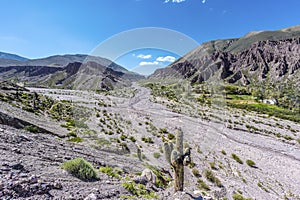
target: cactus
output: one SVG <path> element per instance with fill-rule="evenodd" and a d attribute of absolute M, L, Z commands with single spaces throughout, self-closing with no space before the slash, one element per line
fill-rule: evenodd
<path fill-rule="evenodd" d="M 173 149 L 173 145 L 171 142 L 167 143 L 164 143 L 164 154 L 166 159 L 170 164 L 174 171 L 174 186 L 175 192 L 179 191 L 183 191 L 184 177 L 184 166 L 188 165 L 191 161 L 190 155 L 191 153 L 190 148 L 188 147 L 184 149 L 183 146 L 183 133 L 181 129 L 177 128 L 176 140 L 176 144 L 175 149 Z"/>

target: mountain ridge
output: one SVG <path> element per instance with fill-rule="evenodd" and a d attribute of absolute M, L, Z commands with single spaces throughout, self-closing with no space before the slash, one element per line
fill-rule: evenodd
<path fill-rule="evenodd" d="M 204 43 L 175 62 L 170 65 L 166 68 L 157 70 L 148 78 L 153 79 L 164 79 L 170 77 L 187 79 L 192 83 L 201 83 L 214 77 L 220 80 L 223 80 L 228 83 L 238 83 L 243 85 L 247 85 L 254 82 L 260 82 L 267 79 L 275 81 L 280 81 L 289 78 L 296 80 L 299 76 L 300 50 L 300 26 L 296 26 L 276 31 L 251 32 L 240 38 L 233 39 L 217 40 L 211 41 Z"/>

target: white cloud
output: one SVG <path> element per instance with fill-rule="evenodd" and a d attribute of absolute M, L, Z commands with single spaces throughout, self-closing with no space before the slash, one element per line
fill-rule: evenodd
<path fill-rule="evenodd" d="M 161 64 L 157 61 L 151 62 L 143 62 L 145 61 L 139 63 L 140 66 L 151 65 L 157 65 Z"/>
<path fill-rule="evenodd" d="M 170 62 L 170 63 L 175 61 L 177 59 L 175 57 L 171 56 L 166 56 L 164 57 L 159 57 L 155 60 L 161 62 Z"/>
<path fill-rule="evenodd" d="M 136 56 L 138 57 L 137 58 L 145 59 L 149 59 L 153 56 L 149 54 L 147 55 L 140 54 Z"/>
<path fill-rule="evenodd" d="M 205 2 L 206 4 L 206 0 L 202 0 L 203 5 Z"/>
<path fill-rule="evenodd" d="M 180 3 L 186 1 L 184 0 L 165 0 L 164 4 L 165 3 L 167 3 L 171 1 L 173 3 Z"/>

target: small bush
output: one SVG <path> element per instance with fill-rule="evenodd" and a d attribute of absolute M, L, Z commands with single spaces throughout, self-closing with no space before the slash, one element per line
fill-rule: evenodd
<path fill-rule="evenodd" d="M 210 190 L 210 188 L 202 179 L 198 179 L 197 182 L 198 183 L 197 187 L 200 189 L 202 189 L 208 191 Z"/>
<path fill-rule="evenodd" d="M 200 177 L 201 176 L 199 170 L 195 168 L 194 169 L 193 167 L 192 172 L 195 177 Z"/>
<path fill-rule="evenodd" d="M 68 161 L 62 164 L 61 168 L 64 169 L 76 177 L 83 180 L 89 181 L 98 179 L 98 175 L 96 171 L 92 165 L 88 162 L 82 158 L 75 158 L 75 159 Z"/>
<path fill-rule="evenodd" d="M 73 142 L 78 143 L 83 142 L 83 139 L 79 137 L 74 137 L 67 140 L 69 142 Z"/>
<path fill-rule="evenodd" d="M 246 198 L 244 197 L 240 194 L 233 194 L 232 196 L 234 200 L 253 200 L 250 198 Z"/>
<path fill-rule="evenodd" d="M 241 164 L 243 164 L 243 162 L 236 154 L 232 154 L 232 158 L 236 161 Z"/>
<path fill-rule="evenodd" d="M 153 154 L 154 158 L 158 159 L 161 155 L 159 152 L 154 152 Z"/>
<path fill-rule="evenodd" d="M 218 187 L 222 187 L 223 185 L 222 186 L 221 182 L 214 174 L 211 170 L 205 170 L 205 173 L 204 171 L 205 176 L 207 179 L 208 180 L 213 183 L 215 183 Z"/>
<path fill-rule="evenodd" d="M 138 197 L 145 199 L 158 199 L 154 192 L 150 192 L 147 190 L 145 185 L 140 184 L 136 184 L 132 181 L 130 181 L 122 183 L 122 186 L 132 194 Z"/>
<path fill-rule="evenodd" d="M 256 167 L 256 163 L 254 161 L 250 160 L 246 160 L 247 165 L 251 167 Z"/>
<path fill-rule="evenodd" d="M 24 130 L 28 131 L 32 133 L 38 133 L 39 132 L 39 128 L 33 125 L 28 125 L 30 126 L 26 126 L 25 125 Z"/>
<path fill-rule="evenodd" d="M 228 154 L 224 151 L 226 150 L 222 150 L 221 152 L 223 155 L 227 155 Z"/>
<path fill-rule="evenodd" d="M 212 169 L 217 170 L 217 168 L 215 164 L 215 162 L 210 162 L 209 164 Z"/>
<path fill-rule="evenodd" d="M 142 141 L 146 142 L 144 143 L 149 143 L 153 144 L 154 143 L 152 139 L 153 138 L 148 137 L 150 138 L 142 137 Z"/>
<path fill-rule="evenodd" d="M 168 139 L 171 140 L 172 140 L 176 137 L 172 134 L 170 132 L 168 135 Z"/>
<path fill-rule="evenodd" d="M 104 166 L 106 167 L 101 167 L 100 166 L 99 171 L 108 175 L 109 176 L 114 177 L 118 179 L 122 178 L 121 177 L 121 175 L 123 171 L 122 169 L 109 167 L 110 166 Z"/>
<path fill-rule="evenodd" d="M 134 136 L 130 136 L 129 138 L 132 142 L 136 142 L 136 138 L 135 140 Z"/>
<path fill-rule="evenodd" d="M 120 138 L 123 142 L 124 141 L 127 139 L 127 136 L 123 134 L 120 136 Z"/>

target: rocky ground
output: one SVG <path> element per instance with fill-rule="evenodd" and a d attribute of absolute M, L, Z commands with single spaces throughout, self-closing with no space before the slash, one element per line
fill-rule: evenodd
<path fill-rule="evenodd" d="M 177 109 L 171 109 L 164 105 L 173 102 L 161 103 L 161 99 L 155 99 L 159 103 L 154 103 L 148 89 L 134 84 L 132 89 L 123 91 L 124 95 L 108 95 L 82 91 L 40 89 L 30 88 L 30 90 L 50 97 L 57 100 L 71 100 L 74 105 L 82 107 L 89 111 L 85 117 L 85 122 L 92 134 L 77 133 L 82 140 L 79 144 L 68 140 L 66 136 L 70 129 L 60 126 L 66 122 L 56 121 L 44 115 L 38 115 L 26 112 L 14 105 L 2 102 L 0 107 L 2 115 L 2 119 L 8 116 L 16 122 L 21 119 L 42 129 L 41 133 L 32 133 L 22 129 L 16 129 L 13 124 L 1 125 L 0 134 L 1 170 L 0 199 L 118 199 L 132 194 L 121 186 L 127 176 L 134 179 L 150 164 L 173 174 L 162 153 L 162 138 L 166 138 L 171 134 L 175 134 L 175 128 L 179 127 L 183 129 L 185 141 L 192 149 L 192 157 L 194 166 L 185 167 L 185 191 L 181 194 L 173 194 L 172 184 L 165 188 L 154 188 L 159 199 L 209 199 L 209 196 L 215 199 L 232 199 L 232 194 L 239 194 L 245 197 L 255 199 L 300 199 L 300 189 L 300 153 L 300 144 L 294 140 L 286 140 L 261 131 L 253 131 L 245 128 L 245 124 L 256 126 L 258 130 L 266 129 L 285 135 L 290 135 L 296 138 L 300 138 L 300 125 L 289 121 L 281 120 L 235 110 L 226 111 L 222 110 L 215 111 L 211 108 L 194 108 L 186 106 L 184 108 L 174 104 Z M 102 166 L 111 166 L 123 169 L 124 173 L 122 180 L 111 177 L 99 172 L 100 179 L 93 182 L 84 182 L 65 172 L 60 166 L 63 162 L 78 157 L 82 157 L 92 163 L 95 168 Z M 212 172 L 222 184 L 218 184 L 207 177 L 207 171 Z M 142 161 L 137 158 L 137 146 L 142 150 Z M 247 159 L 255 162 L 255 166 L 251 167 L 245 163 Z M 205 112 L 207 116 L 193 114 L 196 110 Z M 232 158 L 232 154 L 237 155 L 243 163 L 238 162 Z M 120 146 L 120 142 L 126 144 L 126 151 Z M 47 117 L 47 123 L 42 124 L 43 117 Z M 234 129 L 227 124 L 235 124 Z M 153 141 L 147 143 L 149 137 Z"/>

